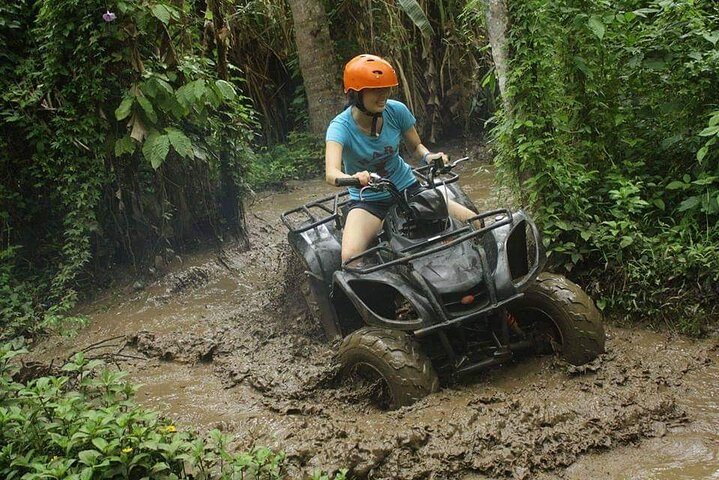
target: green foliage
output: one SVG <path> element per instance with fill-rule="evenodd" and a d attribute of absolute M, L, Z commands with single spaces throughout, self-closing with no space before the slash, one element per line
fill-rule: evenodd
<path fill-rule="evenodd" d="M 302 129 L 308 125 L 307 105 L 294 37 L 292 13 L 288 2 L 273 0 L 255 0 L 250 2 L 228 4 L 228 19 L 232 40 L 229 53 L 230 60 L 242 71 L 245 81 L 244 88 L 259 114 L 259 120 L 262 125 L 262 141 L 270 145 L 285 141 L 288 131 Z"/>
<path fill-rule="evenodd" d="M 422 33 L 426 37 L 431 37 L 435 33 L 421 6 L 417 2 L 416 0 L 398 0 L 399 4 L 405 12 L 411 19 L 414 24 Z"/>
<path fill-rule="evenodd" d="M 303 179 L 315 177 L 324 171 L 324 139 L 310 134 L 295 132 L 291 132 L 288 137 L 287 143 L 278 145 L 258 153 L 250 164 L 247 175 L 247 182 L 251 188 L 257 189 L 275 186 L 291 179 Z"/>
<path fill-rule="evenodd" d="M 30 22 L 30 18 L 33 13 L 33 9 L 29 0 L 19 0 L 12 2 L 4 2 L 0 7 L 0 46 L 4 46 L 0 50 L 0 75 L 4 76 L 10 74 L 14 65 L 21 61 L 21 53 L 26 46 L 27 40 L 23 32 Z"/>
<path fill-rule="evenodd" d="M 347 474 L 348 470 L 344 469 L 341 470 L 332 477 L 328 474 L 320 471 L 315 471 L 311 477 L 310 476 L 311 480 L 347 480 Z"/>
<path fill-rule="evenodd" d="M 406 103 L 418 119 L 417 127 L 424 142 L 435 143 L 441 138 L 462 133 L 475 133 L 482 128 L 493 100 L 493 91 L 485 87 L 482 81 L 490 69 L 489 52 L 486 46 L 486 32 L 482 13 L 478 10 L 482 0 L 460 1 L 447 0 L 433 1 L 398 1 L 373 0 L 365 2 L 327 2 L 328 16 L 341 64 L 361 52 L 371 52 L 385 57 L 391 61 L 399 76 L 398 96 Z M 338 87 L 341 80 L 338 72 Z"/>
<path fill-rule="evenodd" d="M 508 90 L 512 110 L 500 113 L 500 125 L 495 131 L 499 152 L 499 165 L 505 177 L 519 179 L 522 193 L 540 220 L 554 264 L 582 276 L 593 288 L 601 306 L 616 313 L 674 325 L 687 333 L 698 333 L 707 320 L 716 319 L 719 290 L 719 150 L 716 145 L 719 128 L 719 44 L 719 5 L 709 0 L 687 2 L 615 0 L 597 2 L 532 0 L 527 2 L 510 2 L 512 59 Z"/>
<path fill-rule="evenodd" d="M 62 375 L 40 377 L 22 383 L 13 378 L 18 372 L 13 358 L 26 352 L 19 342 L 0 344 L 0 473 L 1 478 L 30 480 L 48 478 L 86 479 L 105 478 L 206 479 L 258 479 L 270 480 L 284 478 L 284 455 L 258 446 L 248 453 L 234 453 L 229 450 L 230 438 L 217 430 L 212 430 L 205 439 L 192 432 L 180 431 L 168 420 L 138 406 L 133 398 L 138 386 L 124 382 L 125 372 L 110 371 L 100 360 L 88 360 L 80 353 L 62 368 Z M 318 472 L 313 478 L 331 479 L 326 473 Z M 334 480 L 345 480 L 345 471 L 334 476 Z"/>
<path fill-rule="evenodd" d="M 257 126 L 254 111 L 235 85 L 242 83 L 240 77 L 219 78 L 213 59 L 205 56 L 200 40 L 202 20 L 197 18 L 193 5 L 160 0 L 149 2 L 107 2 L 73 0 L 24 2 L 0 7 L 0 226 L 0 246 L 5 252 L 0 259 L 0 289 L 9 295 L 0 305 L 6 313 L 0 335 L 15 331 L 56 323 L 73 308 L 80 288 L 112 261 L 128 261 L 136 266 L 207 234 L 218 234 L 227 226 L 242 235 L 241 187 L 248 147 Z M 102 19 L 108 7 L 117 16 L 112 22 Z"/>
<path fill-rule="evenodd" d="M 6 336 L 10 338 L 27 329 L 27 325 L 34 325 L 36 316 L 32 285 L 18 280 L 14 274 L 12 268 L 16 247 L 0 250 L 0 318 L 4 319 L 2 333 L 0 333 L 0 340 Z"/>

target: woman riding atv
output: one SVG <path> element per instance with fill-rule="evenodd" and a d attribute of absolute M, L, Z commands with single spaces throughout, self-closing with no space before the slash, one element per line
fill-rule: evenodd
<path fill-rule="evenodd" d="M 338 178 L 355 177 L 363 187 L 370 182 L 370 173 L 376 173 L 391 180 L 400 192 L 406 191 L 410 196 L 422 190 L 411 168 L 399 154 L 400 141 L 404 140 L 407 151 L 422 164 L 438 159 L 446 164 L 447 156 L 442 152 L 432 153 L 422 143 L 415 127 L 416 119 L 403 103 L 389 99 L 392 88 L 398 85 L 397 74 L 390 64 L 379 56 L 363 54 L 355 57 L 346 64 L 343 75 L 344 91 L 348 98 L 348 107 L 331 121 L 326 133 L 326 182 L 335 186 Z M 351 187 L 349 207 L 342 238 L 342 263 L 365 250 L 382 227 L 382 223 L 393 201 L 387 192 L 365 192 L 360 199 L 359 188 Z M 449 199 L 447 207 L 449 212 L 454 218 L 463 221 L 475 215 L 471 210 Z"/>

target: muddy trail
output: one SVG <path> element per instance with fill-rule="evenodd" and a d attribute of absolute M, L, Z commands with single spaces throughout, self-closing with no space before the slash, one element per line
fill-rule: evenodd
<path fill-rule="evenodd" d="M 288 478 L 304 478 L 315 470 L 348 468 L 354 478 L 389 479 L 576 478 L 719 478 L 719 347 L 716 339 L 699 341 L 672 335 L 608 327 L 607 353 L 584 367 L 572 367 L 553 357 L 537 357 L 514 362 L 461 383 L 450 384 L 415 405 L 388 413 L 374 408 L 364 394 L 338 385 L 333 356 L 336 347 L 322 340 L 322 331 L 306 317 L 292 280 L 287 280 L 288 248 L 280 212 L 333 191 L 319 180 L 293 184 L 288 192 L 259 195 L 247 209 L 252 248 L 246 252 L 234 245 L 184 258 L 160 278 L 110 293 L 83 308 L 92 321 L 76 338 L 51 338 L 38 345 L 34 354 L 45 359 L 64 359 L 77 350 L 111 359 L 141 385 L 139 401 L 177 419 L 179 425 L 202 430 L 216 428 L 235 435 L 238 450 L 261 444 L 287 452 Z M 469 163 L 462 167 L 462 183 L 480 207 L 497 205 L 490 167 Z"/>

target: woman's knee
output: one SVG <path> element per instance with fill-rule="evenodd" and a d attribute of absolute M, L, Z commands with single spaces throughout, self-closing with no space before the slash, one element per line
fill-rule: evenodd
<path fill-rule="evenodd" d="M 381 220 L 365 210 L 355 209 L 349 212 L 343 233 L 342 246 L 342 263 L 366 250 L 372 240 L 378 233 L 382 224 Z"/>
<path fill-rule="evenodd" d="M 352 238 L 345 242 L 343 241 L 341 256 L 343 264 L 353 257 L 358 255 L 367 249 L 370 242 L 365 240 L 361 238 Z"/>
<path fill-rule="evenodd" d="M 372 238 L 367 238 L 366 232 L 357 229 L 353 231 L 345 231 L 343 235 L 342 250 L 341 254 L 343 263 L 366 250 Z"/>
<path fill-rule="evenodd" d="M 343 248 L 342 251 L 341 255 L 341 259 L 342 263 L 345 263 L 358 254 L 362 251 L 357 249 Z"/>
<path fill-rule="evenodd" d="M 448 205 L 448 210 L 451 216 L 456 219 L 461 221 L 465 221 L 470 218 L 476 215 L 473 211 L 462 205 L 453 200 L 449 200 Z"/>

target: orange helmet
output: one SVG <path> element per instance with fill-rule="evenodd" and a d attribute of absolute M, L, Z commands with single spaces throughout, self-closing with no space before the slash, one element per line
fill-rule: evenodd
<path fill-rule="evenodd" d="M 378 56 L 367 54 L 362 54 L 353 58 L 345 65 L 343 79 L 345 94 L 352 90 L 359 92 L 363 89 L 368 88 L 378 88 L 393 87 L 398 85 L 397 74 L 391 65 L 385 60 Z"/>

